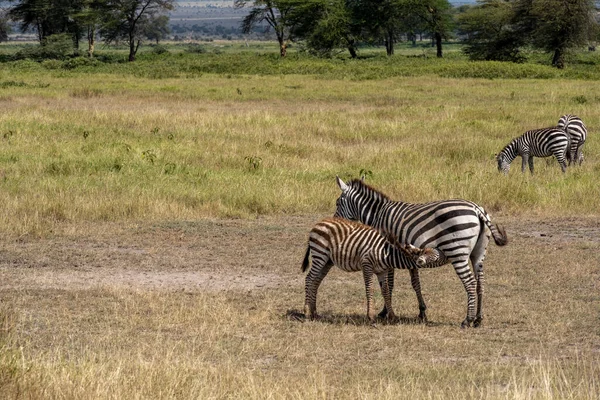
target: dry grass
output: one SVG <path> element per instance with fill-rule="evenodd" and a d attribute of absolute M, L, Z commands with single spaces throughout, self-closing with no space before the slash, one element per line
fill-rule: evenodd
<path fill-rule="evenodd" d="M 595 133 L 600 125 L 595 88 L 587 82 L 563 80 L 488 80 L 417 77 L 356 82 L 307 76 L 216 76 L 170 79 L 148 79 L 125 75 L 46 70 L 23 61 L 21 69 L 0 67 L 0 79 L 11 82 L 0 94 L 0 233 L 0 398 L 257 398 L 394 398 L 438 398 L 597 399 L 599 395 L 599 288 L 598 227 L 600 148 Z M 466 309 L 465 292 L 449 267 L 421 273 L 431 324 L 413 324 L 418 307 L 406 274 L 399 273 L 394 298 L 401 322 L 370 327 L 365 321 L 363 285 L 360 276 L 335 271 L 324 281 L 318 305 L 324 319 L 303 324 L 294 318 L 303 301 L 303 280 L 299 268 L 306 236 L 318 216 L 331 215 L 338 192 L 334 176 L 356 177 L 361 170 L 371 171 L 368 181 L 394 198 L 415 202 L 460 196 L 478 202 L 506 227 L 512 242 L 505 248 L 491 247 L 486 263 L 486 319 L 481 329 L 459 330 Z M 537 176 L 521 175 L 516 164 L 508 178 L 497 173 L 492 155 L 524 130 L 553 124 L 566 112 L 580 114 L 590 129 L 585 165 L 562 175 L 555 161 L 536 160 Z"/>
<path fill-rule="evenodd" d="M 491 247 L 486 264 L 487 287 L 484 328 L 463 330 L 458 327 L 466 310 L 464 289 L 449 266 L 421 273 L 431 323 L 424 325 L 414 323 L 418 308 L 406 273 L 398 273 L 394 300 L 401 322 L 370 327 L 364 316 L 364 291 L 360 275 L 333 270 L 323 284 L 318 305 L 322 320 L 302 323 L 294 318 L 303 303 L 303 276 L 298 272 L 307 233 L 317 216 L 288 218 L 264 218 L 254 221 L 208 221 L 129 226 L 99 225 L 75 227 L 50 239 L 28 239 L 20 243 L 4 241 L 0 272 L 3 312 L 0 387 L 4 398 L 288 398 L 435 398 L 596 399 L 600 393 L 598 319 L 600 307 L 598 271 L 598 219 L 554 220 L 543 223 L 500 216 L 499 220 L 508 227 L 512 241 L 506 248 Z"/>
<path fill-rule="evenodd" d="M 337 193 L 334 176 L 356 177 L 361 170 L 373 171 L 368 180 L 394 198 L 415 202 L 454 197 L 473 199 L 492 211 L 543 215 L 596 214 L 600 197 L 596 183 L 599 149 L 594 133 L 599 125 L 594 88 L 584 81 L 457 80 L 428 77 L 356 82 L 317 79 L 309 76 L 256 77 L 252 76 L 153 80 L 115 75 L 41 72 L 22 75 L 25 86 L 10 87 L 3 102 L 4 112 L 0 117 L 0 136 L 3 146 L 0 162 L 1 231 L 17 234 L 49 234 L 60 222 L 189 219 L 211 217 L 249 217 L 268 214 L 330 212 Z M 517 161 L 509 178 L 498 175 L 493 157 L 509 140 L 527 129 L 550 125 L 566 112 L 578 113 L 591 128 L 584 166 L 562 175 L 555 161 L 537 160 L 537 177 L 521 176 Z M 583 104 L 572 101 L 577 94 L 591 100 Z"/>

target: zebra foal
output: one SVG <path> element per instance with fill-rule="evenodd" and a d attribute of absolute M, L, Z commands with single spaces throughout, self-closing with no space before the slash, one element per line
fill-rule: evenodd
<path fill-rule="evenodd" d="M 311 267 L 305 279 L 305 304 L 304 308 L 305 316 L 311 319 L 316 318 L 316 305 L 317 291 L 322 281 L 334 264 L 346 272 L 363 271 L 367 301 L 367 317 L 374 322 L 373 307 L 373 275 L 377 275 L 384 283 L 381 288 L 389 318 L 395 317 L 392 307 L 391 294 L 385 279 L 389 269 L 398 268 L 409 268 L 432 267 L 443 265 L 445 256 L 436 249 L 420 249 L 413 246 L 405 246 L 392 239 L 386 237 L 376 230 L 363 224 L 340 218 L 326 218 L 317 223 L 310 232 L 308 244 L 302 266 L 302 272 L 306 272 L 309 264 L 309 258 L 312 259 Z"/>
<path fill-rule="evenodd" d="M 483 319 L 482 303 L 484 289 L 483 262 L 490 237 L 490 233 L 497 245 L 504 246 L 508 241 L 504 229 L 492 223 L 489 216 L 483 208 L 472 202 L 459 199 L 445 200 L 421 204 L 416 204 L 392 200 L 383 193 L 355 178 L 346 184 L 337 176 L 337 182 L 342 192 L 336 202 L 335 216 L 358 221 L 394 236 L 402 243 L 408 243 L 418 247 L 438 249 L 444 256 L 439 262 L 452 264 L 467 293 L 467 315 L 461 327 L 479 326 Z M 411 277 L 411 282 L 419 303 L 419 319 L 426 321 L 426 305 L 421 293 L 419 269 L 413 268 L 409 270 Z M 380 284 L 388 286 L 390 293 L 393 289 L 393 277 L 394 269 L 389 269 L 387 279 L 382 279 L 379 274 Z M 475 273 L 475 278 L 469 266 L 470 260 Z M 384 315 L 389 311 L 385 308 L 379 315 Z M 477 312 L 475 312 L 476 294 L 477 296 Z"/>
<path fill-rule="evenodd" d="M 534 174 L 534 157 L 548 157 L 554 155 L 564 173 L 567 167 L 566 160 L 570 146 L 570 137 L 563 129 L 557 127 L 553 128 L 546 128 L 527 131 L 522 135 L 514 139 L 507 145 L 503 149 L 496 157 L 499 172 L 508 174 L 511 162 L 518 156 L 522 157 L 522 171 L 524 174 L 526 165 L 529 164 L 530 173 Z"/>
<path fill-rule="evenodd" d="M 567 158 L 569 165 L 576 162 L 581 165 L 583 158 L 582 148 L 585 143 L 587 136 L 587 129 L 583 121 L 578 116 L 570 114 L 566 114 L 561 117 L 558 122 L 557 127 L 565 131 L 569 135 L 571 143 L 569 150 L 567 153 Z"/>

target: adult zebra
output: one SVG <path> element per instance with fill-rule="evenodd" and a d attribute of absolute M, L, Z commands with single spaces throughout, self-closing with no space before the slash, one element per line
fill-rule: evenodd
<path fill-rule="evenodd" d="M 346 183 L 337 176 L 337 182 L 342 192 L 336 203 L 335 216 L 358 221 L 395 236 L 403 243 L 408 243 L 421 248 L 429 247 L 441 250 L 447 259 L 453 266 L 467 293 L 467 316 L 460 326 L 480 326 L 483 318 L 483 298 L 484 286 L 483 263 L 491 233 L 497 245 L 502 246 L 507 243 L 507 237 L 503 228 L 492 224 L 490 218 L 483 208 L 472 202 L 459 199 L 438 201 L 421 204 L 414 204 L 392 200 L 383 193 L 356 179 Z M 410 269 L 411 282 L 419 303 L 419 319 L 426 321 L 426 305 L 422 296 L 418 269 Z M 388 272 L 388 285 L 391 293 L 393 287 L 393 269 Z M 477 294 L 477 312 L 475 313 L 475 294 Z M 469 259 L 475 272 L 475 277 L 469 266 Z M 385 315 L 386 309 L 379 315 Z"/>
<path fill-rule="evenodd" d="M 346 272 L 363 271 L 367 300 L 367 316 L 374 323 L 374 318 L 371 312 L 373 308 L 372 290 L 373 286 L 373 274 L 377 275 L 383 283 L 381 288 L 389 318 L 394 318 L 391 300 L 391 292 L 386 279 L 389 269 L 400 268 L 404 269 L 415 268 L 432 268 L 440 266 L 447 262 L 439 250 L 430 248 L 420 249 L 410 245 L 406 246 L 400 243 L 394 238 L 385 237 L 378 230 L 360 223 L 340 218 L 325 218 L 316 224 L 310 232 L 308 244 L 302 267 L 304 273 L 307 269 L 311 258 L 311 267 L 305 279 L 305 316 L 312 319 L 316 316 L 316 301 L 318 289 L 322 281 L 334 264 Z"/>
<path fill-rule="evenodd" d="M 576 162 L 581 165 L 583 158 L 582 148 L 585 143 L 587 135 L 587 129 L 583 121 L 578 116 L 571 114 L 566 114 L 559 119 L 557 127 L 562 129 L 569 135 L 571 143 L 570 148 L 567 154 L 568 165 Z"/>
<path fill-rule="evenodd" d="M 527 131 L 522 135 L 512 140 L 496 157 L 499 172 L 508 174 L 511 162 L 519 155 L 522 157 L 522 170 L 523 174 L 528 163 L 531 174 L 534 174 L 534 166 L 533 157 L 546 157 L 554 155 L 561 167 L 563 174 L 566 170 L 567 166 L 566 159 L 570 145 L 570 137 L 562 128 L 555 127 L 553 128 L 546 128 Z"/>

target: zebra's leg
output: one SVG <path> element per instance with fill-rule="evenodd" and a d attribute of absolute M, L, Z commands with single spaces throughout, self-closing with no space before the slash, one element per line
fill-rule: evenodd
<path fill-rule="evenodd" d="M 562 172 L 565 173 L 567 168 L 567 164 L 565 160 L 564 159 L 559 161 L 559 164 L 561 167 Z"/>
<path fill-rule="evenodd" d="M 554 155 L 561 168 L 562 172 L 565 173 L 567 168 L 566 154 L 570 151 L 569 150 L 568 148 L 564 153 L 556 152 Z"/>
<path fill-rule="evenodd" d="M 475 272 L 477 300 L 477 312 L 473 326 L 477 327 L 481 326 L 483 319 L 483 307 L 484 281 L 483 264 L 490 239 L 489 235 L 486 231 L 482 230 L 476 244 L 471 253 L 470 258 L 472 264 Z"/>
<path fill-rule="evenodd" d="M 381 287 L 385 303 L 385 307 L 387 310 L 387 320 L 395 320 L 396 316 L 393 310 L 392 303 L 392 294 L 389 288 L 389 284 L 386 278 L 387 276 L 387 272 L 383 273 L 378 275 L 379 282 L 383 281 L 383 285 Z"/>
<path fill-rule="evenodd" d="M 388 289 L 391 297 L 392 291 L 393 293 L 394 279 L 394 269 L 392 268 L 388 270 L 387 274 L 382 276 L 378 276 L 380 288 L 383 290 L 384 281 L 387 280 Z M 380 312 L 378 315 L 378 318 L 386 318 L 388 313 L 387 307 L 384 304 L 384 307 Z"/>
<path fill-rule="evenodd" d="M 528 159 L 529 168 L 532 175 L 534 172 L 534 157 L 530 155 Z"/>
<path fill-rule="evenodd" d="M 453 266 L 467 293 L 467 314 L 466 319 L 462 322 L 461 327 L 463 328 L 472 326 L 470 325 L 475 321 L 476 281 L 469 266 L 468 257 L 459 257 L 451 260 Z"/>
<path fill-rule="evenodd" d="M 305 304 L 304 308 L 305 316 L 310 319 L 317 318 L 316 307 L 316 302 L 318 289 L 322 281 L 333 265 L 333 264 L 329 258 L 325 258 L 315 257 L 313 252 L 312 266 L 305 279 Z"/>
<path fill-rule="evenodd" d="M 365 284 L 365 288 L 367 300 L 367 316 L 371 323 L 375 323 L 375 317 L 373 314 L 374 303 L 373 302 L 373 276 L 374 276 L 372 267 L 369 265 L 363 265 L 363 275 Z M 384 287 L 388 285 L 384 282 Z M 389 309 L 388 312 L 392 312 Z"/>
<path fill-rule="evenodd" d="M 581 165 L 583 161 L 582 145 L 579 145 L 577 148 L 576 153 L 576 157 L 575 159 L 578 163 L 578 165 Z"/>
<path fill-rule="evenodd" d="M 521 167 L 522 173 L 525 173 L 525 169 L 529 159 L 529 154 L 526 153 L 521 155 L 522 161 L 522 169 Z"/>
<path fill-rule="evenodd" d="M 477 303 L 477 312 L 476 317 L 473 323 L 473 327 L 477 327 L 481 326 L 483 319 L 483 302 L 484 286 L 484 282 L 483 263 L 479 263 L 474 265 L 475 275 L 476 281 Z"/>
<path fill-rule="evenodd" d="M 409 269 L 411 280 L 411 284 L 416 295 L 418 300 L 419 306 L 419 315 L 418 317 L 421 322 L 427 322 L 426 310 L 427 308 L 421 290 L 420 280 L 419 273 L 419 269 Z"/>

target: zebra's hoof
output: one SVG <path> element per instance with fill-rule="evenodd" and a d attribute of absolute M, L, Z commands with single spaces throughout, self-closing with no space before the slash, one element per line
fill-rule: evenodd
<path fill-rule="evenodd" d="M 471 323 L 470 322 L 468 319 L 465 319 L 461 324 L 461 328 L 469 328 Z"/>
<path fill-rule="evenodd" d="M 384 308 L 378 315 L 377 313 L 377 317 L 381 319 L 383 319 L 387 318 L 388 312 L 386 308 Z"/>
<path fill-rule="evenodd" d="M 473 327 L 475 327 L 476 328 L 481 326 L 483 322 L 483 318 L 476 318 L 473 323 Z"/>

